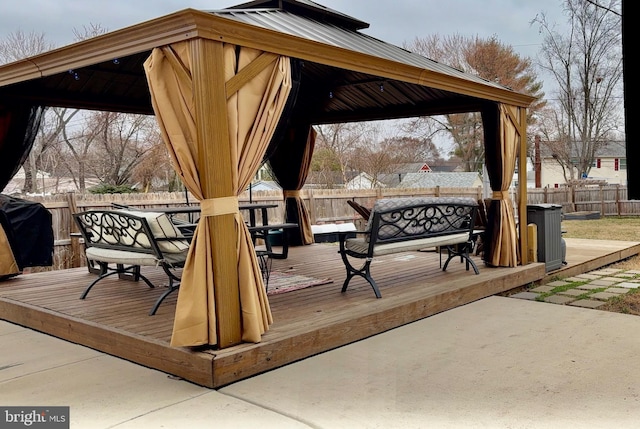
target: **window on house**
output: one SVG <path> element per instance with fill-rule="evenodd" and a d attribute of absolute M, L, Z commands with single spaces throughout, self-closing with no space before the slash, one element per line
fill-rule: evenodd
<path fill-rule="evenodd" d="M 614 171 L 619 171 L 619 160 L 617 157 L 614 161 Z"/>
<path fill-rule="evenodd" d="M 620 159 L 619 160 L 619 168 L 622 170 L 626 170 L 627 168 L 626 158 L 622 158 Z"/>
<path fill-rule="evenodd" d="M 599 169 L 601 168 L 601 159 L 599 158 L 595 160 L 594 161 L 594 165 L 591 166 Z"/>

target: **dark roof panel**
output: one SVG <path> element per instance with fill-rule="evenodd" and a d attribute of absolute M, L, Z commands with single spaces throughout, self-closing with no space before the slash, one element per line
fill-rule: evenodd
<path fill-rule="evenodd" d="M 314 2 L 309 0 L 257 0 L 226 8 L 229 9 L 281 9 L 297 15 L 303 15 L 327 23 L 333 23 L 342 27 L 357 30 L 368 28 L 369 24 L 340 12 Z"/>

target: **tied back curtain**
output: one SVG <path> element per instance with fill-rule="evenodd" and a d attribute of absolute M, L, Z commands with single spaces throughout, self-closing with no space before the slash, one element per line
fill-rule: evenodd
<path fill-rule="evenodd" d="M 268 163 L 276 181 L 283 189 L 283 194 L 285 205 L 285 221 L 299 224 L 299 236 L 292 236 L 290 240 L 291 244 L 312 244 L 314 241 L 309 213 L 307 208 L 299 194 L 299 190 L 303 187 L 309 172 L 316 138 L 316 130 L 310 125 L 290 127 L 284 137 L 279 143 L 275 151 L 269 158 Z"/>
<path fill-rule="evenodd" d="M 20 271 L 14 254 L 12 248 L 12 240 L 10 240 L 9 235 L 11 232 L 10 223 L 4 212 L 0 211 L 0 281 L 8 277 L 18 274 Z"/>
<path fill-rule="evenodd" d="M 145 67 L 155 113 L 176 170 L 191 193 L 201 202 L 202 216 L 194 235 L 183 273 L 178 298 L 171 345 L 178 346 L 214 345 L 218 343 L 214 276 L 212 259 L 215 252 L 211 247 L 211 231 L 205 217 L 233 213 L 235 222 L 237 267 L 243 341 L 258 343 L 272 322 L 272 316 L 250 235 L 238 209 L 237 197 L 246 187 L 259 168 L 291 88 L 289 59 L 246 48 L 225 44 L 222 49 L 222 58 L 199 58 L 198 61 L 224 61 L 225 93 L 215 95 L 226 99 L 228 129 L 228 143 L 231 147 L 233 196 L 213 198 L 202 187 L 204 172 L 198 169 L 199 149 L 194 98 L 194 88 L 191 74 L 194 67 L 192 54 L 193 44 L 198 42 L 193 40 L 155 49 L 145 63 Z M 216 156 L 216 148 L 221 142 L 212 141 L 203 143 L 213 148 L 210 156 Z"/>
<path fill-rule="evenodd" d="M 518 258 L 517 233 L 513 205 L 508 192 L 515 170 L 520 134 L 518 122 L 519 114 L 517 107 L 495 104 L 491 104 L 484 108 L 482 112 L 485 142 L 485 161 L 491 187 L 493 192 L 491 203 L 487 209 L 488 225 L 486 233 L 487 242 L 484 254 L 484 261 L 489 265 L 494 266 L 513 267 L 518 265 Z"/>

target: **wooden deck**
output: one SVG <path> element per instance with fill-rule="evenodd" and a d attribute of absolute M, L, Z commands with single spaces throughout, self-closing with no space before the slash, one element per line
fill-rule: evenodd
<path fill-rule="evenodd" d="M 243 344 L 222 350 L 169 347 L 176 299 L 176 294 L 166 299 L 154 317 L 147 314 L 163 288 L 150 289 L 142 282 L 137 283 L 118 279 L 106 279 L 93 288 L 86 301 L 78 298 L 94 276 L 84 268 L 22 275 L 0 283 L 0 319 L 21 325 L 174 375 L 204 386 L 216 388 L 394 328 L 476 300 L 536 282 L 543 283 L 557 276 L 569 276 L 593 270 L 640 253 L 640 243 L 568 239 L 567 244 L 567 266 L 547 274 L 542 263 L 512 268 L 488 268 L 477 258 L 480 275 L 465 271 L 464 264 L 453 261 L 446 272 L 440 271 L 438 254 L 434 252 L 415 252 L 385 256 L 375 261 L 371 269 L 384 297 L 377 300 L 371 287 L 361 279 L 355 278 L 345 294 L 340 292 L 345 273 L 335 244 L 318 244 L 290 249 L 289 259 L 273 261 L 273 270 L 289 270 L 305 276 L 334 279 L 331 283 L 269 297 L 275 322 L 259 344 Z M 160 269 L 149 268 L 144 271 L 156 284 L 165 284 L 165 278 Z"/>

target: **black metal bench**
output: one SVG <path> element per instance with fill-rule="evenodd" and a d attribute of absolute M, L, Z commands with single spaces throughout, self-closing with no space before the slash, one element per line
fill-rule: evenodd
<path fill-rule="evenodd" d="M 466 271 L 471 266 L 478 275 L 478 268 L 469 255 L 474 243 L 474 220 L 476 216 L 477 202 L 471 198 L 437 197 L 422 197 L 420 198 L 403 198 L 381 199 L 376 202 L 364 231 L 356 232 L 357 238 L 348 238 L 346 233 L 340 234 L 340 253 L 348 275 L 343 283 L 342 292 L 346 291 L 350 281 L 356 275 L 364 278 L 372 286 L 377 298 L 381 297 L 379 289 L 371 275 L 370 266 L 374 257 L 382 255 L 434 247 L 447 250 L 448 256 L 442 268 L 445 272 L 450 261 L 458 256 L 466 262 Z M 354 267 L 348 257 L 366 260 L 360 268 Z"/>
<path fill-rule="evenodd" d="M 156 286 L 140 272 L 140 266 L 160 266 L 168 276 L 169 282 L 167 291 L 163 293 L 152 308 L 149 314 L 153 315 L 165 298 L 179 287 L 180 277 L 177 270 L 184 265 L 188 252 L 189 242 L 174 225 L 166 214 L 162 213 L 121 210 L 95 210 L 74 214 L 74 218 L 84 240 L 86 257 L 99 266 L 98 278 L 91 282 L 79 299 L 85 299 L 90 290 L 102 279 L 115 274 L 136 281 L 142 279 L 151 289 Z"/>

